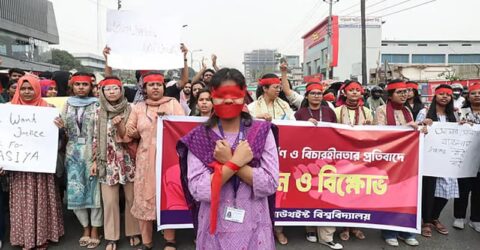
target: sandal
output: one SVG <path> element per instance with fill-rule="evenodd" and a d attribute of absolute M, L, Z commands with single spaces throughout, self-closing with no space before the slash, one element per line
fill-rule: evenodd
<path fill-rule="evenodd" d="M 348 229 L 344 229 L 340 234 L 340 239 L 344 241 L 348 241 L 350 236 L 349 233 L 349 229 L 347 228 Z"/>
<path fill-rule="evenodd" d="M 449 234 L 448 233 L 448 229 L 438 220 L 433 220 L 433 225 L 438 233 L 445 235 Z"/>
<path fill-rule="evenodd" d="M 355 237 L 358 239 L 362 240 L 366 238 L 364 234 L 360 229 L 356 228 L 351 230 Z"/>
<path fill-rule="evenodd" d="M 79 240 L 79 246 L 81 247 L 85 247 L 89 244 L 90 240 L 90 237 L 88 236 L 82 236 Z"/>
<path fill-rule="evenodd" d="M 135 247 L 140 245 L 141 244 L 141 240 L 139 235 L 134 235 L 136 236 L 131 236 L 129 237 L 130 245 L 131 247 Z"/>
<path fill-rule="evenodd" d="M 177 249 L 176 243 L 171 241 L 166 241 L 164 245 L 164 250 L 167 250 L 165 249 L 169 248 Z"/>
<path fill-rule="evenodd" d="M 111 246 L 110 250 L 116 250 L 117 248 L 117 241 L 109 241 L 106 246 L 106 250 L 109 246 Z"/>
<path fill-rule="evenodd" d="M 422 225 L 421 234 L 422 236 L 427 237 L 427 238 L 432 237 L 432 228 L 430 227 L 434 226 L 430 223 L 425 223 Z"/>
<path fill-rule="evenodd" d="M 101 238 L 100 236 L 98 239 L 92 238 L 90 238 L 90 240 L 87 246 L 88 249 L 92 249 L 96 248 L 100 245 L 101 241 L 100 237 Z"/>
<path fill-rule="evenodd" d="M 138 250 L 152 250 L 153 248 L 153 243 L 150 243 L 150 246 L 145 244 L 144 244 L 140 247 L 136 249 Z"/>
<path fill-rule="evenodd" d="M 288 239 L 283 232 L 276 232 L 275 235 L 278 241 L 281 245 L 285 245 L 288 244 Z"/>

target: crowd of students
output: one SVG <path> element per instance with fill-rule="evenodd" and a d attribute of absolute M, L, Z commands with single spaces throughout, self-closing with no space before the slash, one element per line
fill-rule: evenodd
<path fill-rule="evenodd" d="M 78 241 L 80 246 L 92 249 L 101 245 L 102 227 L 108 250 L 116 249 L 121 235 L 120 190 L 123 190 L 125 199 L 124 230 L 131 246 L 140 249 L 153 249 L 153 223 L 156 218 L 155 187 L 155 169 L 157 120 L 160 115 L 199 116 L 208 117 L 208 121 L 181 139 L 177 146 L 185 195 L 194 216 L 197 249 L 275 249 L 275 237 L 280 244 L 289 244 L 282 227 L 273 227 L 273 198 L 278 186 L 279 164 L 276 141 L 277 131 L 270 122 L 274 120 L 296 120 L 309 121 L 316 125 L 321 122 L 361 125 L 409 126 L 427 133 L 427 127 L 434 122 L 480 123 L 480 83 L 470 86 L 467 97 L 462 99 L 463 86 L 441 85 L 436 88 L 432 102 L 428 107 L 421 102 L 417 83 L 394 79 L 384 86 L 375 86 L 368 92 L 359 82 L 351 80 L 328 86 L 315 77 L 307 82 L 305 95 L 301 95 L 292 90 L 287 77 L 288 65 L 280 65 L 281 76 L 271 73 L 259 78 L 255 101 L 248 95 L 246 78 L 236 69 L 218 67 L 213 55 L 213 69 L 202 68 L 192 81 L 188 80 L 187 48 L 182 44 L 181 48 L 184 58 L 184 66 L 180 80 L 169 82 L 161 72 L 152 70 L 137 71 L 138 89 L 135 95 L 127 94 L 121 79 L 113 75 L 108 63 L 109 48 L 105 48 L 104 53 L 107 64 L 104 79 L 97 84 L 92 74 L 77 72 L 68 81 L 68 88 L 61 87 L 55 80 L 39 78 L 17 69 L 9 70 L 10 80 L 3 93 L 1 101 L 14 105 L 51 106 L 41 97 L 54 97 L 63 89 L 68 89 L 68 98 L 59 117 L 53 121 L 59 129 L 60 141 L 57 173 L 51 174 L 0 171 L 8 180 L 10 223 L 10 244 L 27 249 L 46 249 L 49 242 L 58 242 L 65 231 L 61 199 L 65 193 L 68 209 L 73 211 L 84 230 Z M 441 234 L 448 234 L 448 228 L 439 221 L 440 214 L 449 199 L 454 199 L 455 228 L 464 229 L 469 196 L 471 201 L 470 227 L 480 233 L 480 175 L 474 178 L 453 179 L 424 176 L 422 194 L 422 236 L 430 238 L 434 229 Z M 333 249 L 343 249 L 342 245 L 334 239 L 335 227 L 305 227 L 306 239 L 311 242 L 319 242 Z M 419 244 L 414 235 L 410 233 L 382 230 L 382 236 L 389 246 L 399 246 L 398 238 L 413 247 Z M 341 228 L 339 238 L 345 242 L 352 235 L 361 240 L 367 236 L 358 228 Z M 176 249 L 175 229 L 164 230 L 165 250 Z M 0 196 L 0 240 L 5 234 L 6 199 Z"/>

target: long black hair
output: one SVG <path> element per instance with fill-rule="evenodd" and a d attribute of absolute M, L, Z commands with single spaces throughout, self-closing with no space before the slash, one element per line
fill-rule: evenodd
<path fill-rule="evenodd" d="M 246 90 L 246 83 L 245 78 L 241 72 L 236 69 L 232 68 L 222 68 L 214 74 L 210 82 L 211 91 L 219 88 L 223 82 L 230 80 L 235 82 L 237 86 Z M 211 128 L 215 126 L 219 122 L 219 118 L 214 112 L 211 117 L 206 121 L 205 126 Z M 245 126 L 249 127 L 251 124 L 253 119 L 251 115 L 247 112 L 241 112 L 241 117 L 244 122 Z"/>
<path fill-rule="evenodd" d="M 302 102 L 300 107 L 309 107 L 309 105 L 308 98 L 307 98 L 310 91 L 306 91 L 304 97 L 304 98 Z M 321 103 L 319 104 L 322 106 L 327 106 L 328 104 L 322 99 Z M 306 85 L 306 89 L 308 89 L 309 86 L 313 84 L 319 84 L 317 83 L 309 83 Z"/>
<path fill-rule="evenodd" d="M 212 102 L 212 110 L 213 108 L 213 102 L 211 92 L 209 89 L 204 88 L 204 89 L 199 90 L 197 97 L 197 99 L 196 97 L 190 106 L 191 110 L 190 116 L 199 116 L 201 115 L 200 112 L 197 112 L 197 106 L 199 98 L 202 93 L 208 93 L 210 97 L 210 102 Z"/>
<path fill-rule="evenodd" d="M 417 116 L 420 111 L 424 106 L 422 100 L 421 102 L 421 97 L 418 90 L 416 89 L 411 90 L 414 92 L 413 102 L 413 106 L 410 106 L 408 100 L 404 103 L 405 107 L 409 109 L 415 117 Z M 405 83 L 410 84 L 414 84 L 418 86 L 418 83 L 412 81 L 408 81 Z"/>
<path fill-rule="evenodd" d="M 457 120 L 455 116 L 454 107 L 454 102 L 453 97 L 452 97 L 450 102 L 446 105 L 445 112 L 447 117 L 447 121 L 450 122 L 456 122 Z M 434 121 L 438 121 L 438 119 L 436 107 L 436 94 L 433 98 L 432 102 L 426 116 L 426 118 L 432 119 Z M 442 88 L 446 88 L 452 90 L 451 86 L 446 84 L 440 84 L 435 90 Z"/>

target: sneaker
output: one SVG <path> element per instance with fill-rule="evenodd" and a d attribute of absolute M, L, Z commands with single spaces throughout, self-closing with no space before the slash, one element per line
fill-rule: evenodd
<path fill-rule="evenodd" d="M 343 249 L 343 246 L 341 244 L 337 243 L 333 242 L 335 241 L 326 242 L 321 240 L 318 242 L 324 245 L 328 246 L 332 249 Z"/>
<path fill-rule="evenodd" d="M 419 242 L 413 237 L 412 237 L 405 239 L 401 237 L 398 237 L 408 245 L 411 246 L 418 246 L 419 244 Z"/>
<path fill-rule="evenodd" d="M 465 225 L 465 220 L 463 219 L 455 219 L 452 226 L 457 229 L 463 230 Z"/>
<path fill-rule="evenodd" d="M 306 236 L 307 241 L 315 243 L 316 241 L 317 243 L 317 237 L 315 232 L 308 232 L 307 231 Z"/>
<path fill-rule="evenodd" d="M 399 246 L 398 240 L 395 238 L 391 238 L 389 239 L 385 239 L 385 242 L 388 244 L 386 245 L 397 247 Z"/>
<path fill-rule="evenodd" d="M 470 227 L 472 227 L 475 231 L 480 232 L 480 222 L 474 222 L 470 221 L 469 223 Z"/>

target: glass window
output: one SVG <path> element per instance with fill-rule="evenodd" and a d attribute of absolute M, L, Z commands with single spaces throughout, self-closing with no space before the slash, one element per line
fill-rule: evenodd
<path fill-rule="evenodd" d="M 407 54 L 382 54 L 382 63 L 386 61 L 388 63 L 405 63 L 405 64 L 409 63 L 409 55 Z"/>
<path fill-rule="evenodd" d="M 412 63 L 417 64 L 434 64 L 445 63 L 445 59 L 446 55 L 444 54 L 415 54 L 413 55 L 412 56 Z"/>
<path fill-rule="evenodd" d="M 480 54 L 453 54 L 448 56 L 448 63 L 453 64 L 476 64 L 480 63 Z"/>

